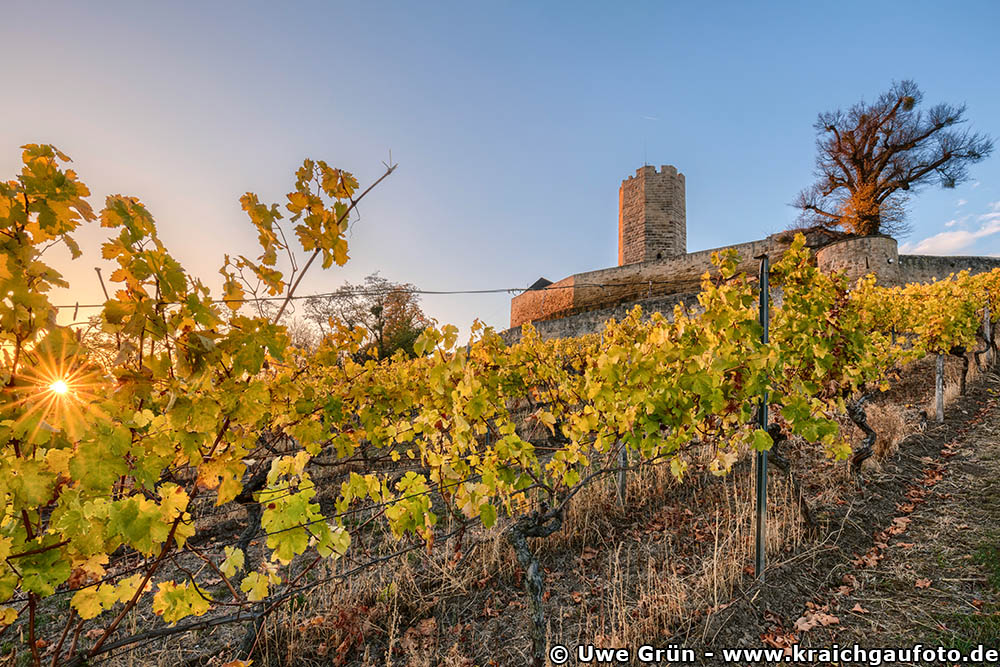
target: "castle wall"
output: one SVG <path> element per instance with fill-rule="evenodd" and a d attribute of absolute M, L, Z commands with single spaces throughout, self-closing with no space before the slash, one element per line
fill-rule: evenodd
<path fill-rule="evenodd" d="M 641 305 L 646 317 L 653 312 L 672 313 L 675 305 L 683 303 L 696 308 L 702 274 L 713 269 L 710 259 L 714 252 L 729 249 L 736 250 L 740 257 L 737 270 L 752 275 L 757 274 L 759 262 L 754 258 L 766 252 L 774 263 L 780 259 L 790 244 L 773 236 L 766 239 L 693 253 L 680 257 L 636 264 L 578 274 L 555 285 L 570 285 L 558 296 L 541 294 L 547 290 L 527 292 L 513 299 L 511 328 L 502 335 L 510 343 L 520 340 L 520 325 L 531 322 L 543 338 L 572 337 L 600 331 L 609 318 L 620 320 L 636 305 Z M 1000 267 L 1000 258 L 984 257 L 945 257 L 914 255 L 897 255 L 897 240 L 885 236 L 847 238 L 826 245 L 815 250 L 816 265 L 825 272 L 844 271 L 851 281 L 869 273 L 876 273 L 880 284 L 893 285 L 936 280 L 966 269 L 974 273 L 986 272 Z M 772 297 L 777 305 L 780 301 L 780 290 L 772 290 Z"/>
<path fill-rule="evenodd" d="M 512 327 L 517 327 L 524 323 L 539 320 L 548 319 L 559 313 L 571 312 L 573 308 L 575 275 L 554 283 L 543 289 L 526 291 L 512 298 L 510 319 Z"/>
<path fill-rule="evenodd" d="M 852 282 L 870 273 L 878 275 L 880 284 L 896 285 L 900 283 L 901 277 L 900 264 L 896 240 L 887 236 L 869 236 L 848 238 L 833 242 L 818 249 L 815 253 L 818 268 L 827 274 L 842 270 Z"/>
<path fill-rule="evenodd" d="M 1000 267 L 1000 258 L 990 257 L 956 256 L 899 255 L 899 264 L 902 282 L 926 282 L 947 277 L 950 273 L 957 273 L 963 270 L 969 270 L 973 273 L 984 273 Z"/>
<path fill-rule="evenodd" d="M 710 258 L 714 252 L 732 248 L 740 255 L 739 272 L 756 273 L 759 262 L 753 258 L 768 252 L 775 262 L 784 252 L 789 244 L 771 237 L 767 239 L 691 253 L 681 256 L 576 274 L 544 289 L 525 292 L 513 298 L 511 304 L 511 327 L 518 327 L 527 322 L 551 319 L 653 297 L 699 292 L 702 274 L 713 269 Z"/>
<path fill-rule="evenodd" d="M 768 239 L 687 254 L 681 256 L 576 274 L 573 307 L 577 311 L 603 307 L 614 303 L 662 295 L 699 291 L 702 275 L 707 271 L 712 270 L 711 257 L 714 252 L 731 248 L 739 253 L 741 260 L 738 270 L 750 272 L 756 271 L 757 262 L 753 257 L 780 249 L 782 253 L 787 245 L 774 243 Z"/>
<path fill-rule="evenodd" d="M 610 318 L 621 319 L 637 302 L 647 311 L 672 311 L 674 305 L 699 293 L 702 276 L 713 269 L 712 253 L 732 249 L 739 254 L 738 272 L 757 275 L 759 255 L 768 254 L 773 262 L 780 260 L 794 238 L 791 232 L 773 235 L 765 239 L 686 254 L 685 176 L 666 164 L 659 169 L 644 165 L 622 183 L 619 193 L 619 266 L 574 275 L 546 287 L 525 292 L 511 299 L 511 330 L 503 335 L 519 337 L 520 325 L 532 322 L 544 337 L 576 336 L 598 330 Z M 806 230 L 807 246 L 814 249 L 817 266 L 826 273 L 844 272 L 851 281 L 870 273 L 877 274 L 880 284 L 891 285 L 931 281 L 967 269 L 977 274 L 1000 267 L 1000 258 L 899 255 L 896 240 L 886 236 L 852 237 L 818 227 Z"/>
<path fill-rule="evenodd" d="M 580 312 L 564 317 L 533 322 L 534 327 L 542 339 L 577 337 L 602 330 L 609 319 L 622 320 L 636 304 L 642 307 L 644 318 L 648 318 L 653 312 L 672 313 L 675 306 L 679 304 L 688 304 L 688 306 L 697 306 L 697 293 L 688 293 L 653 297 L 593 310 Z M 521 327 L 517 326 L 504 331 L 501 335 L 507 344 L 514 344 L 521 339 Z"/>

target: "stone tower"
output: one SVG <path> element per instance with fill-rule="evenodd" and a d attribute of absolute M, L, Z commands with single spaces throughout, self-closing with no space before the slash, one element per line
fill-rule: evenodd
<path fill-rule="evenodd" d="M 644 166 L 636 170 L 636 174 L 623 181 L 619 193 L 619 266 L 677 256 L 686 254 L 685 178 L 674 166 L 665 165 L 658 171 L 654 166 Z"/>

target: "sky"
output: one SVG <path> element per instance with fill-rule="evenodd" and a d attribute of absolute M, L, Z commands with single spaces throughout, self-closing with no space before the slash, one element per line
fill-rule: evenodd
<path fill-rule="evenodd" d="M 14 178 L 24 143 L 51 143 L 72 157 L 98 208 L 107 194 L 135 195 L 152 210 L 167 248 L 191 272 L 217 287 L 223 254 L 257 255 L 255 235 L 237 200 L 248 190 L 282 204 L 303 158 L 312 157 L 353 172 L 364 186 L 378 177 L 391 159 L 399 168 L 364 201 L 349 236 L 351 259 L 345 267 L 311 271 L 299 290 L 324 293 L 373 272 L 429 290 L 507 289 L 617 264 L 617 187 L 642 164 L 674 164 L 686 177 L 689 252 L 763 237 L 789 227 L 797 213 L 788 205 L 812 180 L 816 114 L 876 97 L 896 80 L 914 79 L 925 93 L 925 103 L 967 103 L 971 128 L 1000 137 L 998 2 L 829 3 L 351 2 L 7 2 L 0 25 L 0 55 L 6 66 L 0 117 L 0 175 Z M 971 167 L 972 180 L 950 191 L 930 187 L 910 201 L 911 234 L 901 241 L 900 251 L 934 254 L 1000 254 L 1000 154 Z M 502 330 L 508 326 L 510 294 L 422 297 L 428 315 L 466 330 L 476 317 Z M 100 230 L 95 225 L 79 234 L 87 254 L 74 262 L 54 254 L 50 259 L 73 283 L 55 302 L 99 302 Z"/>

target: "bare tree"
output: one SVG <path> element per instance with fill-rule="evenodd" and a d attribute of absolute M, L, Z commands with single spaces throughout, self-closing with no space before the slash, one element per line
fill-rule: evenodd
<path fill-rule="evenodd" d="M 905 205 L 909 197 L 923 186 L 936 182 L 948 189 L 969 178 L 967 167 L 987 157 L 993 149 L 993 140 L 989 136 L 957 127 L 965 123 L 965 105 L 938 104 L 925 111 L 917 110 L 924 96 L 913 81 L 896 82 L 872 103 L 859 102 L 848 109 L 821 113 L 814 126 L 818 133 L 815 184 L 800 193 L 793 205 L 802 210 L 800 223 L 836 228 L 858 235 L 906 233 Z"/>
<path fill-rule="evenodd" d="M 413 347 L 417 337 L 431 323 L 420 308 L 419 299 L 412 284 L 394 283 L 376 273 L 366 277 L 361 285 L 345 284 L 330 296 L 314 297 L 306 300 L 304 310 L 306 319 L 317 325 L 323 333 L 328 330 L 332 320 L 352 328 L 361 326 L 369 333 L 365 352 L 366 356 L 388 357 L 398 350 L 402 350 L 409 356 L 413 356 Z"/>

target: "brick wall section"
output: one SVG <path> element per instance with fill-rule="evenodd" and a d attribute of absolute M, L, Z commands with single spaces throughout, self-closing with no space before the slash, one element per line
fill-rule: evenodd
<path fill-rule="evenodd" d="M 899 264 L 904 282 L 926 282 L 947 277 L 950 273 L 956 273 L 968 269 L 974 274 L 987 272 L 1000 267 L 1000 258 L 989 257 L 906 255 L 899 255 Z"/>
<path fill-rule="evenodd" d="M 619 266 L 651 261 L 686 254 L 686 212 L 684 176 L 674 166 L 664 165 L 658 170 L 652 166 L 641 167 L 635 174 L 622 182 L 619 193 Z"/>

